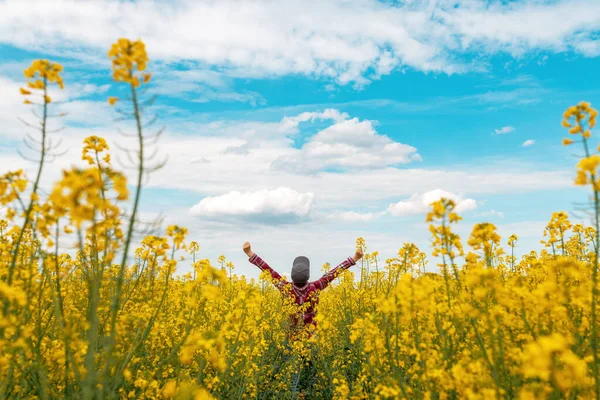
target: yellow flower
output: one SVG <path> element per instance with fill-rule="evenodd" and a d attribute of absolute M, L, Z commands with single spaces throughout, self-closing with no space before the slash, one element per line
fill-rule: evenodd
<path fill-rule="evenodd" d="M 580 185 L 578 186 L 586 185 L 588 182 L 587 176 L 585 172 L 581 170 L 578 170 L 577 172 L 577 176 L 575 180 L 575 185 Z"/>
<path fill-rule="evenodd" d="M 23 88 L 20 88 L 20 94 L 25 95 L 30 95 L 31 93 L 32 92 Z"/>
<path fill-rule="evenodd" d="M 62 90 L 64 86 L 63 80 L 59 73 L 63 71 L 62 65 L 45 60 L 36 60 L 32 62 L 31 66 L 24 70 L 24 74 L 28 81 L 28 87 L 34 89 L 45 89 L 47 82 L 56 83 Z M 38 79 L 34 78 L 38 77 Z M 31 80 L 35 79 L 35 81 Z"/>
<path fill-rule="evenodd" d="M 28 82 L 28 86 L 29 88 L 42 90 L 46 86 L 43 81 L 42 81 L 38 79 L 39 80 L 37 80 L 33 82 Z"/>
<path fill-rule="evenodd" d="M 109 96 L 108 101 L 111 106 L 114 106 L 115 104 L 119 99 L 116 97 L 110 97 Z"/>
<path fill-rule="evenodd" d="M 45 103 L 51 103 L 51 97 L 47 95 L 44 96 Z"/>
<path fill-rule="evenodd" d="M 186 235 L 188 234 L 188 232 L 187 228 L 181 227 L 176 225 L 172 225 L 167 227 L 166 234 L 174 239 L 173 240 L 173 241 L 175 245 L 175 248 L 179 249 L 181 247 Z"/>
<path fill-rule="evenodd" d="M 24 104 L 32 104 L 32 102 L 30 100 L 26 99 L 25 101 L 24 99 Z"/>
<path fill-rule="evenodd" d="M 123 376 L 127 382 L 131 381 L 132 377 L 132 374 L 130 370 L 129 369 L 125 369 L 123 372 Z"/>
<path fill-rule="evenodd" d="M 212 400 L 216 399 L 206 390 L 207 389 L 201 388 L 197 390 L 194 395 L 194 400 Z"/>
<path fill-rule="evenodd" d="M 198 243 L 195 241 L 191 241 L 188 247 L 188 252 L 191 254 L 195 252 L 199 251 L 200 247 Z"/>
<path fill-rule="evenodd" d="M 140 40 L 136 41 L 131 41 L 125 38 L 121 38 L 115 43 L 111 47 L 108 53 L 108 57 L 112 59 L 113 79 L 118 82 L 125 82 L 130 84 L 134 87 L 140 86 L 140 79 L 137 75 L 138 71 L 145 71 L 148 60 L 145 48 L 145 44 Z M 142 74 L 143 83 L 147 83 L 151 79 L 151 74 Z"/>
<path fill-rule="evenodd" d="M 117 200 L 124 201 L 128 199 L 129 193 L 127 187 L 127 181 L 126 176 L 120 173 L 114 172 L 112 174 L 113 188 L 117 194 Z"/>
<path fill-rule="evenodd" d="M 87 161 L 90 166 L 96 163 L 96 159 L 99 155 L 101 153 L 110 149 L 104 138 L 93 135 L 84 139 L 84 146 L 82 150 L 82 160 Z"/>
<path fill-rule="evenodd" d="M 163 395 L 168 398 L 172 398 L 176 396 L 177 390 L 177 383 L 174 381 L 170 381 L 165 384 L 163 391 Z"/>
<path fill-rule="evenodd" d="M 564 138 L 562 142 L 562 144 L 566 146 L 567 145 L 569 145 L 573 143 L 573 140 L 567 139 L 569 138 Z"/>

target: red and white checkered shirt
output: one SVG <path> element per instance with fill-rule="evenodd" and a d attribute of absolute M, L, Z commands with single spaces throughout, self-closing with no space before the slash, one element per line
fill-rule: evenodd
<path fill-rule="evenodd" d="M 300 306 L 298 315 L 294 316 L 292 324 L 295 329 L 299 321 L 303 321 L 304 326 L 311 325 L 316 327 L 315 314 L 315 308 L 318 303 L 318 297 L 319 291 L 325 289 L 342 272 L 356 264 L 350 256 L 340 264 L 323 275 L 319 280 L 300 286 L 286 280 L 255 253 L 248 261 L 254 264 L 263 271 L 268 271 L 275 282 L 275 286 L 283 293 L 293 296 L 297 305 Z"/>

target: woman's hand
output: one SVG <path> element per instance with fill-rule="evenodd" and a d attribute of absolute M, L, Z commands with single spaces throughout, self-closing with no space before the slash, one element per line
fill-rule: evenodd
<path fill-rule="evenodd" d="M 353 259 L 355 263 L 363 257 L 363 252 L 361 248 L 358 248 L 355 252 L 354 256 L 352 256 L 352 260 Z"/>
<path fill-rule="evenodd" d="M 251 249 L 251 246 L 249 242 L 245 242 L 243 246 L 243 250 L 248 257 L 251 258 L 254 254 Z"/>

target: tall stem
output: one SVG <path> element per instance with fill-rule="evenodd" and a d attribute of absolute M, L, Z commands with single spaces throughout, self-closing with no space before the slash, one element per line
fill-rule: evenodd
<path fill-rule="evenodd" d="M 40 159 L 36 176 L 33 187 L 29 204 L 25 213 L 25 219 L 17 240 L 15 245 L 14 245 L 12 258 L 8 273 L 7 284 L 11 285 L 17 258 L 19 253 L 20 245 L 22 241 L 24 233 L 30 223 L 31 217 L 31 213 L 33 209 L 35 196 L 37 192 L 41 176 L 46 154 L 46 148 L 47 114 L 48 109 L 47 94 L 47 78 L 44 78 L 44 95 L 43 114 L 41 124 L 41 132 L 42 134 Z"/>
<path fill-rule="evenodd" d="M 591 173 L 591 177 L 594 194 L 595 238 L 595 247 L 594 262 L 592 268 L 592 294 L 591 315 L 592 323 L 591 332 L 592 336 L 591 340 L 591 344 L 593 355 L 593 368 L 595 388 L 595 399 L 600 400 L 600 385 L 598 349 L 597 324 L 597 311 L 596 313 L 598 290 L 597 286 L 598 274 L 598 267 L 600 243 L 600 235 L 597 234 L 600 230 L 600 197 L 596 185 L 596 180 L 595 173 Z M 589 148 L 587 143 L 587 139 L 584 136 L 583 140 L 586 156 L 586 158 L 590 156 Z"/>
<path fill-rule="evenodd" d="M 131 214 L 120 267 L 114 295 L 111 306 L 110 339 L 107 348 L 107 353 L 109 357 L 106 363 L 104 374 L 108 374 L 110 370 L 112 352 L 115 346 L 116 334 L 116 325 L 126 266 L 127 266 L 127 257 L 133 234 L 140 197 L 144 170 L 144 142 L 142 125 L 136 90 L 132 82 L 131 85 L 131 93 L 134 110 L 134 116 L 136 123 L 139 148 L 138 157 L 139 164 L 138 168 L 137 185 Z"/>

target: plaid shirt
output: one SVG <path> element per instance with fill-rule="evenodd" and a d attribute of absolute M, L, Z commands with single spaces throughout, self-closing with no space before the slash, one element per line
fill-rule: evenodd
<path fill-rule="evenodd" d="M 298 315 L 292 320 L 292 327 L 295 328 L 301 319 L 304 325 L 312 325 L 316 328 L 315 313 L 315 308 L 318 303 L 318 295 L 319 291 L 325 289 L 342 272 L 356 264 L 354 260 L 350 257 L 334 268 L 323 275 L 319 280 L 300 286 L 286 280 L 255 253 L 248 261 L 260 268 L 263 271 L 268 271 L 274 280 L 277 288 L 283 293 L 293 296 L 297 305 L 300 306 Z"/>

